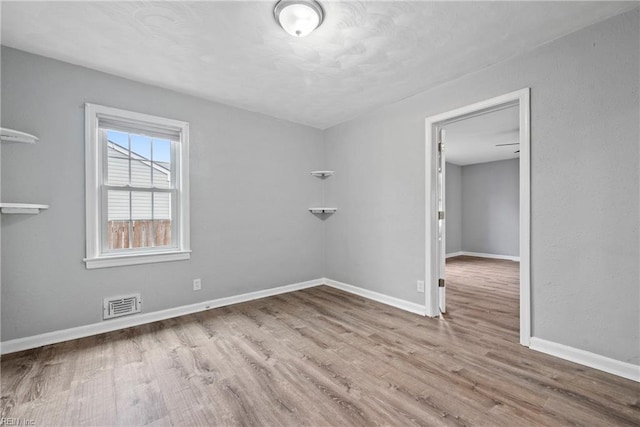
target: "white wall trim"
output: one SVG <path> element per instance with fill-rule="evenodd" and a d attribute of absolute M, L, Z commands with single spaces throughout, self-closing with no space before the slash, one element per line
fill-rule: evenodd
<path fill-rule="evenodd" d="M 456 251 L 458 252 L 448 253 L 446 254 L 446 258 L 450 258 L 464 255 L 462 251 Z"/>
<path fill-rule="evenodd" d="M 436 138 L 439 127 L 447 123 L 505 105 L 518 105 L 519 111 L 520 173 L 519 177 L 520 193 L 519 199 L 520 217 L 519 231 L 520 245 L 520 343 L 528 347 L 531 338 L 530 243 L 530 88 L 526 88 L 509 93 L 426 118 L 425 123 L 425 275 L 426 286 L 425 299 L 426 315 L 434 317 L 439 315 L 438 299 L 437 254 L 436 238 L 437 230 L 437 194 L 436 190 L 437 174 Z"/>
<path fill-rule="evenodd" d="M 406 311 L 421 315 L 427 315 L 427 307 L 394 297 L 326 278 L 322 278 L 218 299 L 122 318 L 114 319 L 88 325 L 11 340 L 0 343 L 0 354 L 6 354 L 113 331 L 221 307 L 314 287 L 321 285 L 325 285 Z M 530 337 L 530 344 L 531 349 L 635 381 L 640 382 L 640 366 L 620 361 L 589 352 L 535 337 Z"/>
<path fill-rule="evenodd" d="M 168 262 L 173 261 L 188 260 L 191 256 L 191 250 L 186 251 L 177 251 L 153 253 L 128 254 L 119 256 L 108 256 L 89 259 L 87 258 L 82 260 L 86 263 L 86 269 L 91 269 L 142 264 Z"/>
<path fill-rule="evenodd" d="M 16 339 L 0 343 L 0 354 L 6 354 L 70 340 L 81 338 L 167 319 L 211 309 L 245 302 L 313 287 L 324 284 L 325 279 L 316 279 L 308 281 L 227 297 L 207 301 L 173 308 L 115 319 L 106 320 L 102 322 Z"/>
<path fill-rule="evenodd" d="M 323 278 L 228 297 L 220 298 L 203 302 L 120 318 L 107 320 L 102 322 L 6 341 L 0 343 L 0 354 L 6 354 L 38 347 L 113 331 L 194 313 L 206 310 L 240 303 L 318 286 L 322 284 L 338 289 L 407 311 L 425 316 L 426 310 L 424 306 L 407 301 L 329 279 Z"/>
<path fill-rule="evenodd" d="M 323 284 L 332 287 L 410 312 L 422 315 L 427 314 L 424 306 L 326 278 L 322 278 L 234 296 L 221 298 L 173 308 L 121 318 L 108 320 L 102 322 L 7 341 L 0 343 L 0 354 L 6 354 L 38 347 L 113 331 L 212 309 L 231 305 L 318 286 Z"/>
<path fill-rule="evenodd" d="M 461 251 L 456 254 L 466 256 L 479 257 L 483 258 L 498 259 L 508 260 L 513 261 L 520 262 L 520 256 L 513 256 L 496 254 L 482 253 L 465 251 Z"/>
<path fill-rule="evenodd" d="M 325 278 L 323 283 L 328 286 L 378 302 L 406 311 L 421 315 L 426 315 L 426 307 L 419 304 L 414 303 L 362 288 L 337 281 Z"/>
<path fill-rule="evenodd" d="M 589 367 L 609 373 L 635 381 L 640 383 L 640 366 L 610 358 L 583 350 L 531 336 L 529 348 L 534 350 Z"/>

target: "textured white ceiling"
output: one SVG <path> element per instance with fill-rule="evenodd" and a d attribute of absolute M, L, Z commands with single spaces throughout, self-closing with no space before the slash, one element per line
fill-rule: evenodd
<path fill-rule="evenodd" d="M 272 18 L 275 1 L 152 2 L 147 1 L 127 2 L 2 2 L 2 43 L 8 46 L 277 117 L 323 129 L 378 107 L 410 96 L 444 82 L 507 58 L 593 23 L 637 6 L 634 2 L 484 2 L 320 1 L 327 14 L 324 23 L 307 38 L 294 38 L 285 33 Z"/>
<path fill-rule="evenodd" d="M 516 158 L 520 157 L 515 151 L 519 150 L 519 145 L 502 146 L 498 147 L 497 144 L 519 143 L 519 110 L 517 106 L 513 106 L 506 109 L 491 112 L 446 125 L 445 145 L 446 161 L 460 166 Z"/>

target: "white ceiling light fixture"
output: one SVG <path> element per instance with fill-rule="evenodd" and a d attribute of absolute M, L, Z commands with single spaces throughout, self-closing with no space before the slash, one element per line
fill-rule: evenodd
<path fill-rule="evenodd" d="M 297 37 L 303 37 L 309 34 L 317 28 L 323 21 L 324 17 L 324 13 L 322 8 L 318 2 L 314 0 L 281 0 L 275 5 L 274 12 L 275 19 L 284 30 L 291 35 Z"/>

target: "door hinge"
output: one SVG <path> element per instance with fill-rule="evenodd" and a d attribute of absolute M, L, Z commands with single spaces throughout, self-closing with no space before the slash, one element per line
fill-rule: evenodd
<path fill-rule="evenodd" d="M 439 144 L 438 142 L 438 152 L 443 152 L 444 150 L 444 143 L 440 142 Z"/>
<path fill-rule="evenodd" d="M 438 286 L 441 287 L 445 287 L 445 279 L 439 279 L 438 282 Z"/>
<path fill-rule="evenodd" d="M 445 219 L 445 212 L 443 211 L 438 211 L 438 219 L 441 220 Z"/>

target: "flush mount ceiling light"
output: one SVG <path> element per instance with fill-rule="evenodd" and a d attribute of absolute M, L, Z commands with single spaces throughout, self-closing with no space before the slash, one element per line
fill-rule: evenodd
<path fill-rule="evenodd" d="M 309 34 L 319 26 L 323 21 L 324 16 L 323 9 L 317 1 L 313 0 L 281 0 L 275 5 L 274 12 L 275 19 L 284 30 L 291 35 L 297 37 L 303 37 Z"/>

